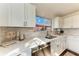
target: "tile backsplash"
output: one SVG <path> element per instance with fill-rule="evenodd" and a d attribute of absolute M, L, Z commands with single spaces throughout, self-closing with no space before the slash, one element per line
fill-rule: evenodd
<path fill-rule="evenodd" d="M 79 28 L 67 28 L 62 30 L 64 30 L 64 35 L 75 35 L 79 36 Z"/>
<path fill-rule="evenodd" d="M 30 40 L 35 37 L 45 37 L 46 35 L 46 31 L 38 31 L 34 32 L 33 29 L 34 28 L 18 28 L 14 27 L 16 28 L 4 27 L 0 27 L 0 45 L 2 41 L 3 42 L 6 40 L 5 35 L 6 37 L 5 33 L 8 32 L 14 32 L 12 31 L 16 32 L 20 32 L 24 34 L 25 34 L 25 38 L 26 40 Z"/>

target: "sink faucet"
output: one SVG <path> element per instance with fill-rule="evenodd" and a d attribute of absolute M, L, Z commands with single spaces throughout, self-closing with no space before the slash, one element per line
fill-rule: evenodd
<path fill-rule="evenodd" d="M 46 37 L 50 37 L 51 35 L 50 36 L 49 31 L 47 31 L 46 36 Z"/>

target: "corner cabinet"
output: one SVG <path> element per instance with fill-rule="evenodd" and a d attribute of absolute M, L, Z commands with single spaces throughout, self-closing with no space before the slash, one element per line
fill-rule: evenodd
<path fill-rule="evenodd" d="M 66 42 L 64 37 L 60 37 L 56 39 L 51 42 L 51 55 L 54 56 L 58 56 L 66 49 L 66 45 L 65 42 Z"/>
<path fill-rule="evenodd" d="M 79 53 L 79 36 L 74 36 L 76 35 L 72 36 L 68 36 L 66 42 L 67 49 L 71 50 L 77 53 Z"/>
<path fill-rule="evenodd" d="M 35 27 L 36 23 L 35 14 L 35 6 L 31 5 L 31 4 L 17 3 L 10 3 L 6 4 L 6 3 L 3 4 L 4 3 L 0 4 L 0 26 L 14 27 Z"/>

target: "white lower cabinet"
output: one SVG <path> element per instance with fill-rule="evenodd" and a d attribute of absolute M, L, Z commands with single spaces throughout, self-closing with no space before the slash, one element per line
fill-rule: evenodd
<path fill-rule="evenodd" d="M 79 53 L 79 36 L 68 36 L 66 42 L 67 49 L 71 50 L 77 53 Z"/>
<path fill-rule="evenodd" d="M 51 55 L 55 56 L 59 56 L 65 49 L 65 40 L 62 36 L 61 38 L 58 38 L 52 41 L 51 44 Z"/>
<path fill-rule="evenodd" d="M 22 49 L 23 48 L 19 48 L 15 49 L 6 55 L 7 56 L 31 56 L 31 49 L 30 48 L 26 48 Z"/>

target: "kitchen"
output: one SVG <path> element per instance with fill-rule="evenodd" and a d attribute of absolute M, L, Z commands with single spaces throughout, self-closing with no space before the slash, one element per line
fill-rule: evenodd
<path fill-rule="evenodd" d="M 79 56 L 79 45 L 78 47 L 79 43 L 79 22 L 78 24 L 79 18 L 78 20 L 79 16 L 79 4 L 77 3 L 69 4 L 71 3 L 46 3 L 48 4 L 44 3 L 43 4 L 41 3 L 0 3 L 0 56 Z"/>

